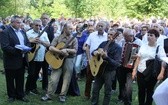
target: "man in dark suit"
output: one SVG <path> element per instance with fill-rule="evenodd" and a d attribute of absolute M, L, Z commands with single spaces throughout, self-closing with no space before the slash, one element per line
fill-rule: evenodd
<path fill-rule="evenodd" d="M 20 25 L 22 22 L 20 17 L 18 16 L 13 16 L 11 19 L 11 24 L 2 32 L 0 36 L 1 42 L 1 46 L 3 53 L 3 58 L 5 73 L 7 89 L 8 99 L 9 102 L 14 102 L 15 100 L 16 99 L 25 102 L 30 102 L 24 96 L 24 75 L 26 62 L 27 54 L 26 54 L 29 49 L 30 51 L 30 47 L 26 47 L 30 45 L 30 44 L 26 36 L 26 33 L 22 32 L 24 31 L 20 29 Z"/>

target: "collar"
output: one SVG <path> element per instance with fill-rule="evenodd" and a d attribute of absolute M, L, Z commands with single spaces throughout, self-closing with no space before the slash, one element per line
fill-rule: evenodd
<path fill-rule="evenodd" d="M 104 33 L 105 32 L 98 32 L 98 35 L 102 35 L 103 37 Z"/>
<path fill-rule="evenodd" d="M 64 34 L 62 34 L 62 38 L 68 39 L 71 38 L 71 35 L 68 36 Z"/>
<path fill-rule="evenodd" d="M 15 32 L 20 32 L 21 31 L 20 27 L 18 30 L 16 29 L 11 25 L 11 27 L 14 31 Z"/>
<path fill-rule="evenodd" d="M 32 33 L 38 34 L 42 31 L 37 32 L 33 30 L 35 29 L 32 29 Z"/>

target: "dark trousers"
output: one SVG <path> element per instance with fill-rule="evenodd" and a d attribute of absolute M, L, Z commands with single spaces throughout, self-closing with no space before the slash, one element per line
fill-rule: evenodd
<path fill-rule="evenodd" d="M 117 72 L 117 76 L 119 83 L 119 94 L 118 99 L 123 100 L 125 105 L 131 105 L 132 99 L 132 69 L 126 68 L 122 66 L 118 68 Z"/>
<path fill-rule="evenodd" d="M 23 98 L 24 96 L 24 72 L 25 72 L 24 68 L 19 68 L 21 69 L 5 69 L 6 82 L 7 88 L 7 93 L 9 98 Z"/>
<path fill-rule="evenodd" d="M 88 62 L 87 71 L 86 78 L 85 91 L 85 96 L 89 98 L 90 98 L 90 94 L 91 90 L 92 82 L 94 78 L 94 77 L 91 73 L 90 66 Z"/>
<path fill-rule="evenodd" d="M 117 78 L 116 74 L 114 77 L 114 80 L 112 82 L 112 90 L 116 90 Z"/>
<path fill-rule="evenodd" d="M 104 95 L 103 104 L 101 105 L 109 105 L 110 103 L 111 96 L 112 92 L 112 90 L 111 86 L 113 81 L 115 77 L 114 77 L 116 73 L 115 72 L 117 71 L 106 71 L 103 73 L 104 74 L 98 77 L 97 75 L 95 78 L 95 82 L 93 84 L 93 88 L 92 95 L 91 104 L 94 105 L 98 105 L 99 98 L 99 94 L 101 87 L 102 89 L 103 83 L 104 85 Z"/>
<path fill-rule="evenodd" d="M 37 83 L 36 85 L 37 80 L 39 77 L 39 73 L 42 67 L 43 76 L 42 74 L 42 89 L 46 90 L 48 86 L 48 64 L 44 61 L 42 62 L 32 61 L 29 63 L 28 74 L 28 75 L 26 83 L 26 91 L 29 91 L 37 88 Z"/>
<path fill-rule="evenodd" d="M 142 73 L 138 72 L 137 71 L 137 76 L 138 90 L 138 97 L 139 105 L 152 105 L 152 100 L 153 102 L 152 96 L 154 92 L 154 88 L 157 81 L 157 79 L 153 77 L 150 78 L 150 80 L 146 81 L 144 75 Z"/>

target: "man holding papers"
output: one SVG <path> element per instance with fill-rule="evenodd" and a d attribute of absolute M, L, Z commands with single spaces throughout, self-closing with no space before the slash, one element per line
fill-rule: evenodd
<path fill-rule="evenodd" d="M 22 22 L 20 17 L 18 16 L 13 16 L 11 19 L 11 24 L 2 32 L 0 36 L 1 41 L 1 46 L 3 53 L 3 60 L 5 72 L 6 81 L 7 89 L 8 101 L 10 102 L 14 102 L 15 100 L 16 99 L 24 102 L 28 102 L 30 100 L 27 100 L 24 96 L 24 77 L 25 67 L 27 63 L 27 53 L 31 48 L 28 47 L 30 44 L 27 37 L 26 38 L 26 33 L 22 30 L 20 28 Z"/>

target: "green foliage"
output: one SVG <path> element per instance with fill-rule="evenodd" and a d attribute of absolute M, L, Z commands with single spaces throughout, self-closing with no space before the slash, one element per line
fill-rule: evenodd
<path fill-rule="evenodd" d="M 41 14 L 45 12 L 49 14 L 53 17 L 60 17 L 60 14 L 64 14 L 65 17 L 72 17 L 91 18 L 95 16 L 100 17 L 105 17 L 109 19 L 116 19 L 120 17 L 124 17 L 126 16 L 131 17 L 135 17 L 141 19 L 145 17 L 155 16 L 166 17 L 168 16 L 168 8 L 167 3 L 168 5 L 168 0 L 1 0 L 0 7 L 0 17 L 4 17 L 15 14 L 23 15 L 29 12 L 33 18 L 38 18 L 42 15 Z"/>
<path fill-rule="evenodd" d="M 167 1 L 163 0 L 133 0 L 135 1 L 129 0 L 125 0 L 125 4 L 128 10 L 127 11 L 128 16 L 131 17 L 143 18 L 143 16 L 149 16 L 147 17 L 154 16 L 159 16 L 163 17 L 164 15 L 168 15 L 164 13 L 166 9 L 167 8 L 165 4 L 166 4 Z"/>

